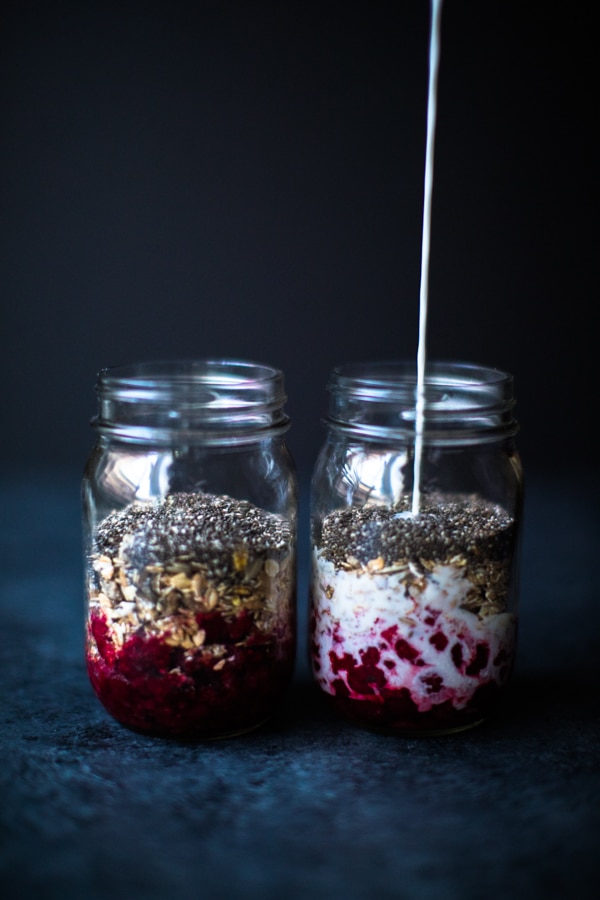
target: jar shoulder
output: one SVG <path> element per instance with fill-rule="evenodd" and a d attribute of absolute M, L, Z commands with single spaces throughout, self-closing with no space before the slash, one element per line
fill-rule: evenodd
<path fill-rule="evenodd" d="M 295 461 L 282 440 L 264 442 L 242 448 L 211 448 L 201 447 L 151 448 L 122 443 L 98 442 L 90 453 L 83 474 L 83 489 L 84 508 L 94 507 L 100 516 L 128 504 L 150 502 L 174 493 L 198 493 L 221 494 L 248 501 L 271 512 L 289 514 L 295 510 L 298 500 L 298 482 Z"/>
<path fill-rule="evenodd" d="M 311 482 L 311 506 L 315 515 L 324 514 L 332 509 L 370 504 L 397 505 L 412 495 L 415 475 L 414 446 L 409 444 L 361 442 L 329 436 L 323 444 L 316 459 Z M 502 506 L 512 513 L 518 513 L 522 504 L 524 477 L 522 462 L 513 440 L 448 446 L 430 445 L 425 447 L 421 461 L 420 478 L 421 490 L 428 495 L 476 495 Z"/>

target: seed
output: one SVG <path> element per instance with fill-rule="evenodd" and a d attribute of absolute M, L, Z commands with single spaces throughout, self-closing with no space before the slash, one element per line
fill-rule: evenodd
<path fill-rule="evenodd" d="M 93 567 L 104 580 L 111 580 L 114 573 L 114 567 L 111 558 L 105 555 L 101 556 L 93 562 Z"/>
<path fill-rule="evenodd" d="M 191 586 L 191 582 L 187 575 L 183 572 L 179 572 L 171 577 L 171 586 L 180 590 L 189 590 Z"/>
<path fill-rule="evenodd" d="M 218 595 L 217 591 L 213 588 L 211 588 L 206 595 L 205 599 L 205 603 L 210 611 L 211 610 L 214 609 L 217 604 L 218 600 Z"/>
<path fill-rule="evenodd" d="M 267 559 L 264 565 L 265 571 L 268 577 L 275 577 L 279 571 L 279 564 L 276 560 L 272 559 Z"/>
<path fill-rule="evenodd" d="M 232 555 L 234 570 L 238 572 L 244 571 L 246 567 L 248 559 L 248 553 L 246 549 L 242 547 L 242 549 L 234 551 Z"/>
<path fill-rule="evenodd" d="M 192 579 L 192 589 L 194 594 L 197 599 L 200 599 L 206 586 L 205 578 L 201 572 L 197 572 Z"/>

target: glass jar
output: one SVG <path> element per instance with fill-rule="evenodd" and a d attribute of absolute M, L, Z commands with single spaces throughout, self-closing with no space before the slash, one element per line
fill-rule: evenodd
<path fill-rule="evenodd" d="M 87 591 L 86 646 L 87 669 L 94 691 L 106 710 L 122 724 L 143 733 L 180 738 L 217 738 L 242 734 L 264 723 L 280 704 L 291 680 L 295 660 L 296 614 L 297 475 L 284 439 L 290 423 L 284 412 L 284 380 L 281 371 L 258 363 L 234 360 L 147 363 L 103 370 L 98 380 L 99 414 L 92 420 L 98 439 L 85 468 L 83 496 Z"/>
<path fill-rule="evenodd" d="M 326 440 L 316 461 L 311 490 L 311 539 L 312 561 L 309 651 L 314 678 L 333 709 L 356 725 L 392 733 L 436 735 L 470 728 L 486 719 L 504 693 L 515 659 L 517 620 L 518 554 L 523 488 L 522 466 L 515 445 L 513 379 L 508 373 L 468 363 L 432 362 L 427 366 L 422 397 L 423 416 L 416 417 L 416 366 L 404 362 L 348 364 L 332 370 L 328 384 L 330 399 Z"/>

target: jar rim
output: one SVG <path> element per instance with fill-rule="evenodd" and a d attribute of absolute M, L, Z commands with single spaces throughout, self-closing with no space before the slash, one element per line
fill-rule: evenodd
<path fill-rule="evenodd" d="M 200 441 L 235 443 L 255 439 L 259 434 L 268 432 L 269 436 L 285 432 L 291 424 L 283 409 L 286 399 L 283 371 L 258 361 L 233 358 L 209 358 L 205 359 L 159 360 L 108 367 L 100 370 L 95 389 L 99 399 L 99 414 L 91 422 L 100 433 L 133 441 L 170 441 L 173 433 Z"/>
<path fill-rule="evenodd" d="M 415 362 L 406 360 L 381 360 L 352 362 L 335 366 L 331 371 L 327 387 L 331 392 L 340 389 L 344 391 L 372 391 L 374 396 L 383 392 L 391 397 L 396 392 L 402 397 L 406 396 L 407 389 L 414 393 L 417 385 L 417 368 Z M 504 370 L 471 362 L 448 360 L 431 360 L 426 362 L 425 373 L 425 384 L 434 386 L 465 387 L 506 386 L 512 389 L 513 376 Z"/>
<path fill-rule="evenodd" d="M 450 360 L 431 360 L 426 363 L 424 385 L 424 433 L 427 440 L 457 443 L 467 441 L 495 440 L 516 434 L 519 427 L 512 414 L 515 403 L 513 392 L 513 376 L 504 370 L 476 363 Z M 404 360 L 383 360 L 346 363 L 333 367 L 326 386 L 330 395 L 329 410 L 325 424 L 335 429 L 377 440 L 393 438 L 410 439 L 414 434 L 416 426 L 417 384 L 417 368 L 415 362 Z"/>
<path fill-rule="evenodd" d="M 209 358 L 205 359 L 164 359 L 107 367 L 100 370 L 96 387 L 97 392 L 109 391 L 113 393 L 138 391 L 146 396 L 154 394 L 158 397 L 180 387 L 235 388 L 243 392 L 253 390 L 260 386 L 264 389 L 281 387 L 276 393 L 284 402 L 287 398 L 283 393 L 283 372 L 277 368 L 257 361 L 234 358 Z M 201 394 L 196 400 L 201 403 Z"/>

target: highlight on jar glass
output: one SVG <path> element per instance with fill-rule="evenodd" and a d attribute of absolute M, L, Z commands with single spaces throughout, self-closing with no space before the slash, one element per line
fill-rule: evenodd
<path fill-rule="evenodd" d="M 327 386 L 330 395 L 325 441 L 316 462 L 311 489 L 311 529 L 312 563 L 309 652 L 314 679 L 334 711 L 355 725 L 395 734 L 434 735 L 461 731 L 481 723 L 495 711 L 510 679 L 516 653 L 519 538 L 523 496 L 523 472 L 515 441 L 513 378 L 509 373 L 469 363 L 431 362 L 426 369 L 420 417 L 415 400 L 417 377 L 411 362 L 354 363 L 333 369 Z"/>
<path fill-rule="evenodd" d="M 86 466 L 82 488 L 87 597 L 86 612 L 86 661 L 92 688 L 107 711 L 123 725 L 142 733 L 186 739 L 220 738 L 242 734 L 264 724 L 282 703 L 293 675 L 296 645 L 296 609 L 297 479 L 295 465 L 284 439 L 291 422 L 285 412 L 284 374 L 262 363 L 220 359 L 135 364 L 101 371 L 98 378 L 99 413 L 92 421 L 98 437 Z"/>

